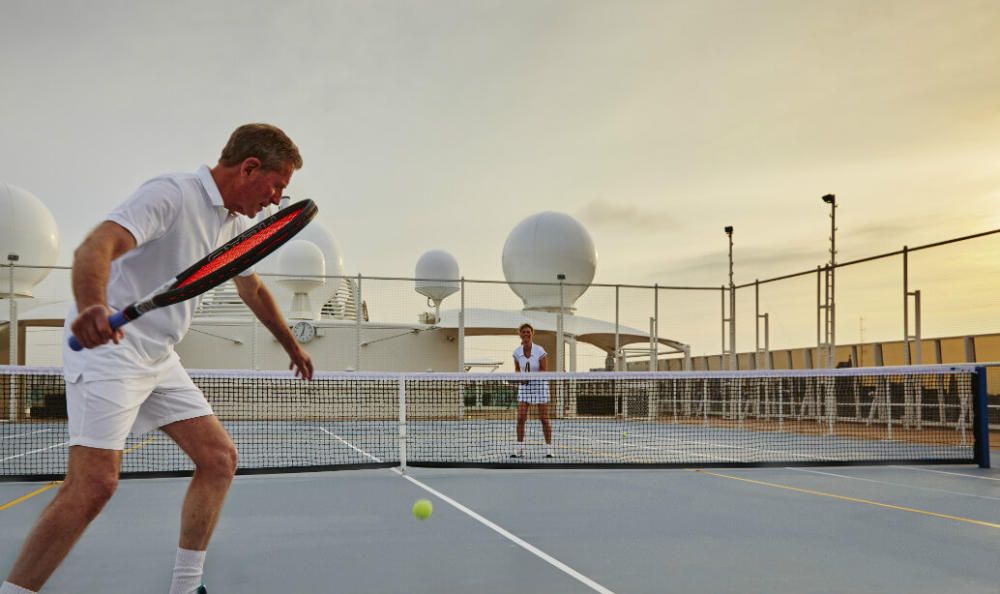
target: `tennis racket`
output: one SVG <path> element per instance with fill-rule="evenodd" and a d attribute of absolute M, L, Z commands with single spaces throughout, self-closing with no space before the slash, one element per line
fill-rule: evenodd
<path fill-rule="evenodd" d="M 109 323 L 112 329 L 116 329 L 155 309 L 175 304 L 197 296 L 227 281 L 273 252 L 303 229 L 318 214 L 318 208 L 313 201 L 307 199 L 288 206 L 249 229 L 212 252 L 145 297 L 110 316 Z M 69 338 L 69 347 L 77 352 L 83 348 L 74 335 Z"/>

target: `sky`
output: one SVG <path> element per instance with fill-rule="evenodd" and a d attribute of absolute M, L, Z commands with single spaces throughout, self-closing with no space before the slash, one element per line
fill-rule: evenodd
<path fill-rule="evenodd" d="M 594 282 L 716 286 L 728 282 L 726 225 L 734 226 L 736 283 L 812 268 L 828 260 L 829 210 L 819 196 L 836 193 L 839 259 L 845 260 L 1000 227 L 1000 3 L 995 1 L 711 0 L 700 1 L 480 0 L 157 2 L 0 0 L 0 180 L 30 190 L 51 208 L 61 232 L 60 264 L 69 265 L 73 249 L 102 216 L 150 176 L 214 163 L 231 130 L 243 123 L 260 120 L 281 126 L 300 147 L 306 165 L 294 177 L 288 193 L 320 203 L 320 218 L 341 244 L 348 274 L 412 276 L 417 255 L 433 248 L 450 251 L 467 278 L 502 280 L 501 253 L 507 234 L 523 218 L 547 210 L 568 213 L 586 226 L 600 254 Z"/>

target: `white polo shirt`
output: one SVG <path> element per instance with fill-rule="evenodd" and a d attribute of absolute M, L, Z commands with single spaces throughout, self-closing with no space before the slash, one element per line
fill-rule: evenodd
<path fill-rule="evenodd" d="M 203 165 L 196 173 L 167 174 L 147 181 L 107 216 L 106 220 L 119 224 L 131 233 L 137 244 L 135 248 L 112 262 L 107 290 L 108 305 L 117 311 L 144 297 L 215 249 L 249 228 L 253 219 L 227 211 L 209 168 Z M 120 344 L 109 343 L 100 347 L 74 352 L 64 343 L 63 355 L 65 380 L 74 382 L 82 376 L 88 380 L 140 376 L 178 359 L 173 347 L 187 333 L 197 302 L 196 298 L 184 302 L 151 311 L 124 327 L 125 337 Z M 77 314 L 75 302 L 67 314 L 65 325 L 67 338 Z M 252 268 L 242 272 L 241 277 L 253 273 Z"/>

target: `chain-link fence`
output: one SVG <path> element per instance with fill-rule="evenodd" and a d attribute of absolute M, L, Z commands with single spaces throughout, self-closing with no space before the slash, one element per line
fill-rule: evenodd
<path fill-rule="evenodd" d="M 1000 360 L 1000 266 L 993 254 L 1000 252 L 1000 233 L 993 231 L 841 263 L 831 271 L 826 267 L 733 285 L 689 287 L 621 284 L 523 283 L 469 279 L 446 279 L 456 290 L 437 304 L 415 290 L 415 279 L 365 276 L 324 277 L 326 301 L 311 304 L 307 322 L 316 328 L 317 339 L 307 346 L 323 368 L 385 371 L 511 370 L 518 324 L 529 321 L 536 327 L 538 343 L 551 350 L 550 369 L 685 370 L 822 368 L 828 366 L 872 366 L 917 363 L 987 362 Z M 41 268 L 23 260 L 0 267 L 0 295 L 8 297 L 16 275 L 45 273 L 30 298 L 3 299 L 0 359 L 35 365 L 61 364 L 62 323 L 71 295 L 68 267 Z M 194 367 L 273 368 L 285 366 L 283 352 L 240 302 L 230 283 L 201 297 L 192 330 L 178 348 Z M 291 292 L 281 293 L 281 276 L 265 275 L 284 309 L 290 308 Z"/>

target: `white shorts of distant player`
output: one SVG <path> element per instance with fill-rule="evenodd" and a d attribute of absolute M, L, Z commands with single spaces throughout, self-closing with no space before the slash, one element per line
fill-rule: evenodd
<path fill-rule="evenodd" d="M 519 385 L 518 394 L 518 401 L 533 405 L 546 404 L 549 402 L 549 387 L 547 381 L 534 380 L 526 381 Z"/>

